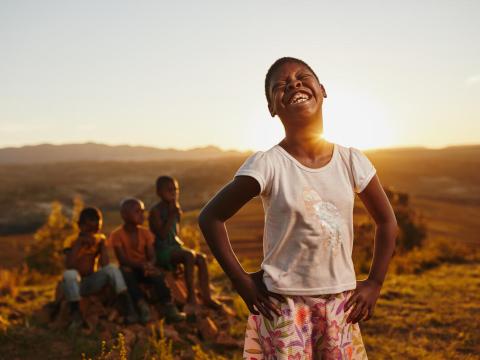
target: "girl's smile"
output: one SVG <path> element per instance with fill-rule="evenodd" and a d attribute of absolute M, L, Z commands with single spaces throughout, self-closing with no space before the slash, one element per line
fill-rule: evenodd
<path fill-rule="evenodd" d="M 304 102 L 310 100 L 312 96 L 305 91 L 297 91 L 290 97 L 289 104 L 296 104 Z"/>

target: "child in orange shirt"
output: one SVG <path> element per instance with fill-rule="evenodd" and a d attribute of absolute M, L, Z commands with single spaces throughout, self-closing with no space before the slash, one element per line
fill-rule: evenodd
<path fill-rule="evenodd" d="M 144 222 L 144 203 L 137 199 L 131 198 L 123 201 L 121 205 L 121 215 L 124 221 L 124 225 L 114 230 L 110 235 L 110 242 L 113 246 L 117 257 L 121 266 L 121 270 L 127 284 L 128 290 L 140 313 L 140 322 L 147 323 L 150 318 L 149 308 L 145 300 L 144 294 L 139 287 L 139 283 L 145 283 L 152 284 L 158 300 L 164 305 L 164 315 L 168 323 L 181 321 L 185 319 L 185 314 L 178 311 L 172 300 L 170 290 L 165 283 L 163 275 L 158 268 L 155 267 L 155 255 L 153 245 L 154 239 L 153 235 L 148 229 L 141 226 Z"/>

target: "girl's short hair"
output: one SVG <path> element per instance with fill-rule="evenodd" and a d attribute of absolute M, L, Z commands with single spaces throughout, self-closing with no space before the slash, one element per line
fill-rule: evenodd
<path fill-rule="evenodd" d="M 304 66 L 314 75 L 318 82 L 320 82 L 318 77 L 311 67 L 305 62 L 302 60 L 292 57 L 283 57 L 278 59 L 272 64 L 267 72 L 265 79 L 265 94 L 268 104 L 270 104 L 269 91 L 269 87 L 271 79 L 272 76 L 275 70 L 276 70 L 283 65 L 287 63 L 296 63 L 300 64 Z"/>
<path fill-rule="evenodd" d="M 82 209 L 82 210 L 79 215 L 78 224 L 83 224 L 87 221 L 100 221 L 101 218 L 102 220 L 102 215 L 100 210 L 98 208 L 94 207 L 89 207 Z"/>

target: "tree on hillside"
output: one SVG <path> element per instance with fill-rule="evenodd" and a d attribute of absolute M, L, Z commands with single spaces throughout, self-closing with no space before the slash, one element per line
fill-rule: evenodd
<path fill-rule="evenodd" d="M 26 262 L 29 268 L 34 269 L 47 274 L 57 274 L 63 269 L 64 265 L 63 246 L 65 239 L 78 231 L 77 221 L 80 212 L 83 207 L 83 203 L 80 197 L 75 197 L 71 217 L 69 218 L 64 214 L 62 204 L 57 201 L 52 203 L 51 211 L 45 224 L 35 233 L 33 242 L 27 252 Z"/>

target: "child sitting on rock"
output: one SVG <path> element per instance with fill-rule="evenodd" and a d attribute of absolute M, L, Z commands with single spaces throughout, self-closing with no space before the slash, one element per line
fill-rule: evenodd
<path fill-rule="evenodd" d="M 187 298 L 187 303 L 184 309 L 187 314 L 194 314 L 196 311 L 196 299 L 194 287 L 194 267 L 198 266 L 198 276 L 202 300 L 205 305 L 214 309 L 220 309 L 223 305 L 211 297 L 210 286 L 206 255 L 189 248 L 185 247 L 183 242 L 178 236 L 179 226 L 181 214 L 181 209 L 178 201 L 179 189 L 178 183 L 174 178 L 167 176 L 160 176 L 156 182 L 156 188 L 157 194 L 160 198 L 160 202 L 153 206 L 149 215 L 149 223 L 151 231 L 155 234 L 155 247 L 158 266 L 167 270 L 175 270 L 178 264 L 183 264 L 185 269 L 185 280 L 188 293 Z"/>
<path fill-rule="evenodd" d="M 124 225 L 114 230 L 110 235 L 109 242 L 113 245 L 116 255 L 121 266 L 121 270 L 127 284 L 128 290 L 140 313 L 140 321 L 145 324 L 150 320 L 150 314 L 149 307 L 145 299 L 145 296 L 139 286 L 140 283 L 152 284 L 157 299 L 163 304 L 163 313 L 167 323 L 178 322 L 185 319 L 185 314 L 179 312 L 172 300 L 171 293 L 165 282 L 164 277 L 160 270 L 155 267 L 155 256 L 153 244 L 154 240 L 153 234 L 146 228 L 141 226 L 144 222 L 144 205 L 142 201 L 134 198 L 130 198 L 123 201 L 121 205 L 121 215 L 124 221 Z"/>
<path fill-rule="evenodd" d="M 78 224 L 80 231 L 78 235 L 71 239 L 72 243 L 67 239 L 65 244 L 66 264 L 66 270 L 63 275 L 63 287 L 65 298 L 69 302 L 72 320 L 70 327 L 72 330 L 81 327 L 84 322 L 80 309 L 79 304 L 81 297 L 91 295 L 99 292 L 107 285 L 111 285 L 117 296 L 122 308 L 123 314 L 127 323 L 131 323 L 136 321 L 135 315 L 132 303 L 127 291 L 127 287 L 123 277 L 119 269 L 110 263 L 105 243 L 105 236 L 100 231 L 102 224 L 102 215 L 99 209 L 89 207 L 82 210 L 79 216 Z M 101 268 L 95 271 L 95 264 L 97 260 Z"/>

